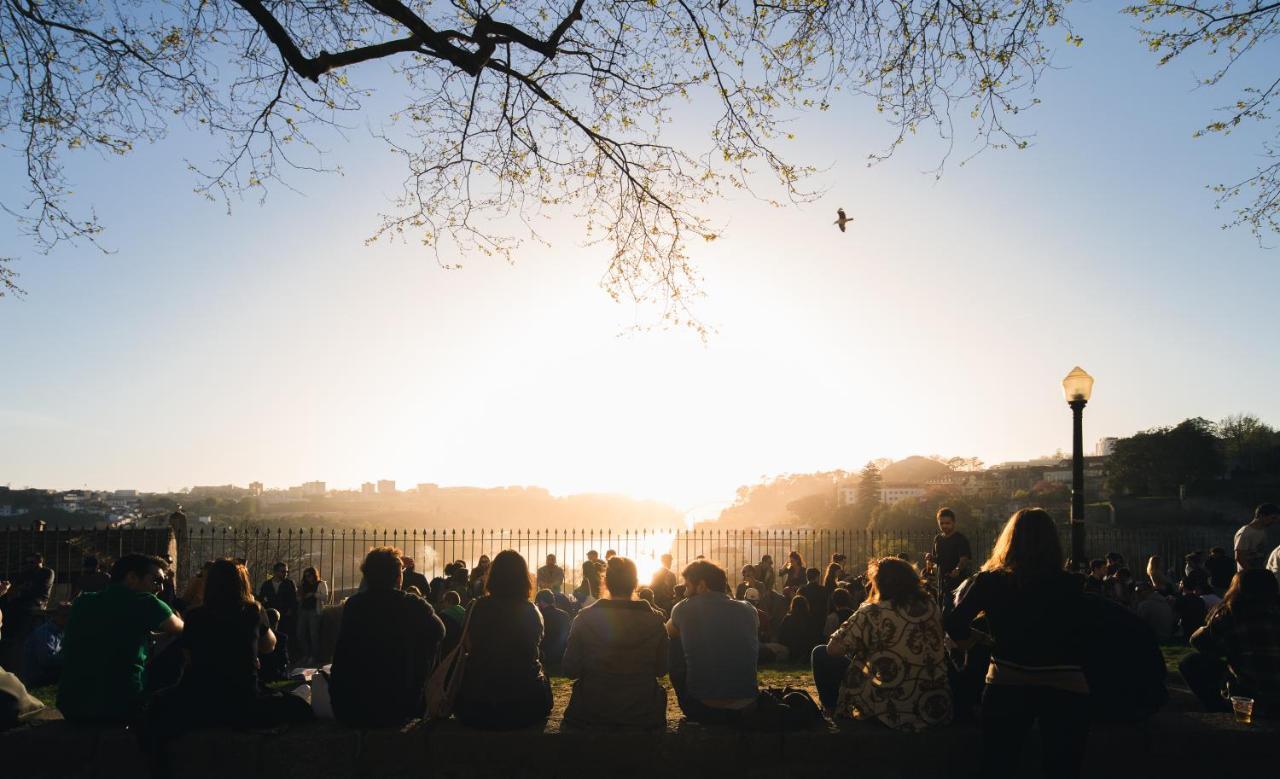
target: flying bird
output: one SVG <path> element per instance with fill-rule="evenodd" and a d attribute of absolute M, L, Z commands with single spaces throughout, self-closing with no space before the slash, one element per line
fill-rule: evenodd
<path fill-rule="evenodd" d="M 837 211 L 838 218 L 833 224 L 837 225 L 842 233 L 846 231 L 846 224 L 849 222 L 854 221 L 852 217 L 847 217 L 843 208 L 838 208 Z"/>

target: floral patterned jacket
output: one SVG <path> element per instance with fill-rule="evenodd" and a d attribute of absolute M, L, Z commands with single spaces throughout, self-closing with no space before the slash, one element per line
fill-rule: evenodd
<path fill-rule="evenodd" d="M 852 660 L 840 688 L 836 714 L 861 719 L 874 718 L 893 729 L 912 732 L 951 722 L 953 710 L 945 659 L 944 636 L 939 607 L 930 599 L 924 599 L 900 608 L 889 602 L 865 604 L 855 611 L 831 636 L 831 642 Z"/>

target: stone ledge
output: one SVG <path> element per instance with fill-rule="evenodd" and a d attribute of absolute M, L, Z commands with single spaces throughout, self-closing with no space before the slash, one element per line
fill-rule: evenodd
<path fill-rule="evenodd" d="M 680 721 L 663 733 L 560 730 L 557 725 L 503 733 L 475 731 L 451 721 L 435 723 L 414 722 L 400 730 L 352 730 L 330 722 L 318 722 L 272 734 L 216 730 L 188 734 L 172 744 L 175 775 L 192 779 L 259 776 L 274 779 L 323 779 L 349 776 L 394 777 L 581 776 L 586 767 L 615 776 L 654 776 L 679 766 L 697 776 L 771 777 L 811 776 L 832 771 L 890 777 L 968 777 L 976 764 L 980 739 L 976 726 L 959 725 L 919 735 L 900 734 L 870 723 L 844 723 L 784 734 L 739 732 Z M 1273 762 L 1280 723 L 1262 722 L 1248 727 L 1235 724 L 1230 715 L 1164 712 L 1139 725 L 1099 725 L 1092 730 L 1086 761 L 1089 778 L 1199 774 L 1252 779 Z M 146 778 L 146 762 L 128 730 L 77 727 L 54 717 L 44 718 L 0 736 L 0 754 L 8 775 L 34 779 Z M 1038 750 L 1030 747 L 1022 758 L 1022 776 L 1039 777 Z"/>

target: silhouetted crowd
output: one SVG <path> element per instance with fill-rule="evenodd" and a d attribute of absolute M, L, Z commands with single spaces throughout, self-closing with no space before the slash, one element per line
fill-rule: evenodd
<path fill-rule="evenodd" d="M 362 585 L 340 604 L 317 568 L 307 567 L 296 584 L 282 561 L 255 591 L 243 559 L 210 560 L 178 593 L 167 559 L 123 554 L 105 573 L 92 558 L 74 580 L 72 601 L 47 608 L 55 576 L 35 554 L 15 582 L 0 582 L 0 661 L 20 676 L 0 671 L 0 720 L 10 726 L 37 704 L 25 688 L 57 683 L 57 707 L 68 721 L 132 726 L 159 776 L 168 773 L 166 744 L 185 731 L 214 727 L 272 729 L 322 716 L 359 728 L 399 726 L 418 717 L 454 717 L 471 728 L 507 730 L 545 722 L 553 705 L 549 668 L 573 680 L 564 727 L 661 729 L 668 718 L 667 676 L 684 719 L 756 730 L 799 728 L 826 718 L 862 720 L 913 733 L 969 719 L 982 727 L 984 776 L 1012 776 L 1030 729 L 1038 722 L 1046 774 L 1077 777 L 1091 721 L 1145 718 L 1167 701 L 1161 642 L 1190 644 L 1180 671 L 1206 710 L 1230 711 L 1232 698 L 1251 700 L 1255 717 L 1280 716 L 1280 547 L 1269 548 L 1267 528 L 1280 525 L 1280 508 L 1265 503 L 1236 535 L 1231 556 L 1222 548 L 1188 554 L 1176 572 L 1155 556 L 1136 572 L 1115 552 L 1078 568 L 1065 559 L 1054 520 L 1043 509 L 1020 509 L 1009 520 L 980 566 L 950 509 L 938 510 L 939 533 L 918 567 L 905 555 L 875 559 L 855 570 L 837 553 L 819 570 L 793 550 L 779 569 L 768 555 L 740 570 L 737 583 L 715 562 L 697 557 L 676 574 L 670 554 L 645 587 L 632 559 L 589 551 L 574 592 L 553 554 L 535 571 L 513 550 L 446 565 L 443 576 L 428 580 L 398 548 L 371 548 L 362 563 Z M 797 661 L 809 665 L 818 701 L 801 689 L 761 689 L 760 664 Z"/>

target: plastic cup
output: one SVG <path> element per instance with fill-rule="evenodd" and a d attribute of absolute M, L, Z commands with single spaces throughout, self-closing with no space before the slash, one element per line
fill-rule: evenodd
<path fill-rule="evenodd" d="M 1252 721 L 1254 702 L 1252 698 L 1240 696 L 1231 696 L 1231 701 L 1236 722 L 1242 724 L 1249 725 Z"/>

